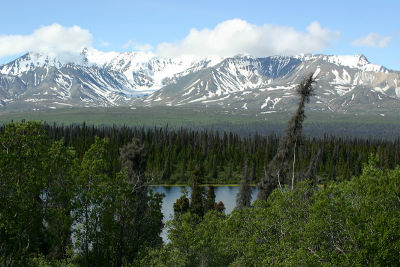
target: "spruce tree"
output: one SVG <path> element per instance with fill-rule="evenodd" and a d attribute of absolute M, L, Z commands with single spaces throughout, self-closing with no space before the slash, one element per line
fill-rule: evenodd
<path fill-rule="evenodd" d="M 191 188 L 192 191 L 191 194 L 190 209 L 192 213 L 196 214 L 200 217 L 203 217 L 204 213 L 204 203 L 203 191 L 202 187 L 199 186 L 199 182 L 201 181 L 201 172 L 202 174 L 200 167 L 197 167 L 193 174 Z"/>
<path fill-rule="evenodd" d="M 256 165 L 255 161 L 253 161 L 251 171 L 251 179 L 249 179 L 253 182 L 256 181 L 257 177 L 256 172 Z"/>
<path fill-rule="evenodd" d="M 209 185 L 206 198 L 205 203 L 205 212 L 210 211 L 208 210 L 213 210 L 215 206 L 215 200 L 216 196 L 215 194 L 214 187 Z"/>
<path fill-rule="evenodd" d="M 165 160 L 164 167 L 161 179 L 164 183 L 165 182 L 169 179 L 171 174 L 170 171 L 170 159 L 169 154 Z"/>
<path fill-rule="evenodd" d="M 218 201 L 220 202 L 216 203 L 215 208 L 216 211 L 223 213 L 225 210 L 225 206 L 223 202 L 222 201 Z"/>
<path fill-rule="evenodd" d="M 248 160 L 246 160 L 245 163 L 242 174 L 242 180 L 239 191 L 238 192 L 236 200 L 236 209 L 240 210 L 245 207 L 250 207 L 251 201 L 251 189 L 249 184 L 248 165 Z"/>
<path fill-rule="evenodd" d="M 173 208 L 175 217 L 178 217 L 185 213 L 189 210 L 190 206 L 189 200 L 185 194 L 183 194 L 180 198 L 179 197 L 173 205 Z"/>
<path fill-rule="evenodd" d="M 126 181 L 127 189 L 127 193 L 120 209 L 120 214 L 118 214 L 120 231 L 125 234 L 119 236 L 120 250 L 125 252 L 119 258 L 118 263 L 122 261 L 124 257 L 132 258 L 137 252 L 139 247 L 146 237 L 144 235 L 149 222 L 146 221 L 147 216 L 146 215 L 148 206 L 147 191 L 147 187 L 145 174 L 147 157 L 147 151 L 142 143 L 141 145 L 139 139 L 133 139 L 130 143 L 124 146 L 120 150 L 120 159 Z"/>
<path fill-rule="evenodd" d="M 313 84 L 315 80 L 312 72 L 300 82 L 296 89 L 297 94 L 301 97 L 295 114 L 288 123 L 285 136 L 280 141 L 277 153 L 268 165 L 265 175 L 258 185 L 258 191 L 259 189 L 258 198 L 266 201 L 271 192 L 271 189 L 277 186 L 282 187 L 283 182 L 291 185 L 292 190 L 295 182 L 295 175 L 296 151 L 302 139 L 302 124 L 305 118 L 305 104 L 309 102 L 314 91 Z"/>
<path fill-rule="evenodd" d="M 230 181 L 232 178 L 232 158 L 230 158 L 228 168 L 227 176 L 227 180 Z"/>
<path fill-rule="evenodd" d="M 212 177 L 215 179 L 219 178 L 218 177 L 217 162 L 217 157 L 215 154 L 213 158 L 212 173 Z"/>

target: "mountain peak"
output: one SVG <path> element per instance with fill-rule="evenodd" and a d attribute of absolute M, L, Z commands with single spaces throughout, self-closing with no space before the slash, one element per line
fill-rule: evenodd
<path fill-rule="evenodd" d="M 136 96 L 154 93 L 144 100 L 134 101 L 152 105 L 222 105 L 228 107 L 241 108 L 245 103 L 247 108 L 266 110 L 279 108 L 284 109 L 294 101 L 293 89 L 301 78 L 311 72 L 317 73 L 320 93 L 317 108 L 327 110 L 342 109 L 357 102 L 363 103 L 361 98 L 370 99 L 371 103 L 377 103 L 383 101 L 398 101 L 400 74 L 389 71 L 381 66 L 370 63 L 364 55 L 336 55 L 306 54 L 295 56 L 254 57 L 247 55 L 238 55 L 228 58 L 209 57 L 201 58 L 192 56 L 171 58 L 157 56 L 150 52 L 104 52 L 86 47 L 73 62 L 42 53 L 30 52 L 11 62 L 0 66 L 0 98 L 5 104 L 35 102 L 37 106 L 43 106 L 44 101 L 49 105 L 95 106 L 100 104 L 115 105 L 127 105 L 133 101 Z"/>
<path fill-rule="evenodd" d="M 370 64 L 366 57 L 365 56 L 361 54 L 362 55 L 345 55 L 335 56 L 337 55 L 322 56 L 324 60 L 329 61 L 327 62 L 333 63 L 339 65 L 351 67 L 353 68 L 362 67 L 368 64 Z"/>
<path fill-rule="evenodd" d="M 384 67 L 379 65 L 373 64 L 367 59 L 365 55 L 361 54 L 349 55 L 334 55 L 312 54 L 301 54 L 294 57 L 304 61 L 314 60 L 318 59 L 334 64 L 338 66 L 342 66 L 361 70 L 362 71 L 383 72 L 387 73 L 389 71 Z"/>
<path fill-rule="evenodd" d="M 38 67 L 43 67 L 47 66 L 60 67 L 66 63 L 62 63 L 59 58 L 53 57 L 49 55 L 45 55 L 39 52 L 29 52 L 7 64 L 0 66 L 0 73 L 3 74 L 18 76 L 22 73 L 32 70 Z"/>

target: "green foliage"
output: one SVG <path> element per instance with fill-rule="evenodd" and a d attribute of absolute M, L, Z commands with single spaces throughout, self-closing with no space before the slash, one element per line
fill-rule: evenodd
<path fill-rule="evenodd" d="M 215 201 L 216 196 L 215 194 L 214 187 L 209 185 L 206 197 L 204 206 L 205 212 L 215 209 L 216 204 Z"/>
<path fill-rule="evenodd" d="M 66 146 L 71 146 L 76 152 L 76 156 L 81 162 L 86 152 L 95 141 L 95 136 L 109 139 L 106 160 L 110 166 L 107 174 L 113 177 L 121 170 L 120 149 L 129 143 L 135 138 L 145 147 L 146 159 L 145 173 L 151 184 L 190 184 L 193 171 L 199 166 L 203 175 L 201 183 L 210 184 L 240 184 L 243 169 L 246 159 L 249 159 L 250 183 L 255 184 L 274 168 L 267 167 L 275 156 L 282 138 L 275 135 L 261 136 L 257 134 L 243 137 L 236 133 L 228 132 L 221 133 L 211 131 L 182 129 L 176 130 L 168 128 L 134 128 L 111 126 L 94 127 L 85 124 L 81 125 L 60 126 L 43 124 L 43 128 L 49 137 L 55 141 L 63 139 Z M 360 174 L 362 164 L 367 162 L 368 154 L 375 153 L 379 156 L 381 167 L 391 169 L 400 163 L 400 140 L 388 141 L 383 140 L 339 138 L 327 136 L 319 139 L 303 139 L 301 145 L 296 147 L 296 160 L 294 167 L 298 180 L 308 177 L 314 179 L 316 183 L 332 180 L 349 180 L 351 176 Z M 291 179 L 293 172 L 293 164 L 289 164 L 286 175 Z M 273 189 L 276 185 L 276 179 L 269 179 L 266 184 L 270 184 Z M 5 130 L 0 125 L 0 132 Z M 293 153 L 288 160 L 293 159 Z"/>
<path fill-rule="evenodd" d="M 370 157 L 369 163 L 364 165 L 362 174 L 347 181 L 317 186 L 310 180 L 297 183 L 293 189 L 287 188 L 274 190 L 267 201 L 258 200 L 249 208 L 244 208 L 240 211 L 235 210 L 227 216 L 214 211 L 207 212 L 200 221 L 196 214 L 187 213 L 168 222 L 170 244 L 151 253 L 145 262 L 171 262 L 176 259 L 182 259 L 178 266 L 317 266 L 323 265 L 346 266 L 366 266 L 370 265 L 385 266 L 396 266 L 400 264 L 398 253 L 400 245 L 400 166 L 393 170 L 382 170 L 376 157 Z"/>
<path fill-rule="evenodd" d="M 71 215 L 73 208 L 73 200 L 76 184 L 75 178 L 78 174 L 79 168 L 74 149 L 64 146 L 64 140 L 53 142 L 49 150 L 49 156 L 50 160 L 45 162 L 48 164 L 49 176 L 43 195 L 43 199 L 48 203 L 45 207 L 45 220 L 47 224 L 46 233 L 49 245 L 48 256 L 57 259 L 65 259 L 68 249 L 72 246 L 71 235 L 71 229 L 73 221 Z"/>
<path fill-rule="evenodd" d="M 199 182 L 200 180 L 201 182 L 203 173 L 201 168 L 199 166 L 193 173 L 191 188 L 190 209 L 191 213 L 196 214 L 199 218 L 203 217 L 204 213 L 204 192 L 203 187 L 199 187 Z"/>
<path fill-rule="evenodd" d="M 113 184 L 107 174 L 109 170 L 109 165 L 106 160 L 107 154 L 106 147 L 108 143 L 108 139 L 101 139 L 96 137 L 94 143 L 85 154 L 81 163 L 80 172 L 77 183 L 77 194 L 75 198 L 75 209 L 73 212 L 76 225 L 75 236 L 76 234 L 76 247 L 84 253 L 86 265 L 89 265 L 91 250 L 95 253 L 93 259 L 96 260 L 100 259 L 100 241 L 102 234 L 101 222 L 103 221 L 103 216 L 107 216 L 106 208 L 112 200 Z"/>
<path fill-rule="evenodd" d="M 400 223 L 398 219 L 400 214 L 399 206 L 400 202 L 400 168 L 388 171 L 382 171 L 378 166 L 377 157 L 370 157 L 369 165 L 364 165 L 362 176 L 354 177 L 350 182 L 344 182 L 338 185 L 332 184 L 325 189 L 317 192 L 315 204 L 311 208 L 310 220 L 307 225 L 306 237 L 309 244 L 309 251 L 313 252 L 314 261 L 319 262 L 329 261 L 341 265 L 348 265 L 352 264 L 363 265 L 378 265 L 393 266 L 399 264 L 398 251 L 400 244 Z"/>
<path fill-rule="evenodd" d="M 112 162 L 110 155 L 110 140 L 98 137 L 78 139 L 81 146 L 79 151 L 84 152 L 81 156 L 72 148 L 65 145 L 66 140 L 50 140 L 42 124 L 35 122 L 9 123 L 0 130 L 0 263 L 5 266 L 80 266 L 84 265 L 117 266 L 132 264 L 140 260 L 148 248 L 160 246 L 161 242 L 160 233 L 163 226 L 161 208 L 162 196 L 147 190 L 145 174 L 147 155 L 143 146 L 136 140 L 121 149 L 121 163 Z M 118 165 L 123 165 L 123 170 L 116 172 Z"/>
<path fill-rule="evenodd" d="M 52 267 L 76 267 L 80 266 L 78 264 L 73 262 L 72 258 L 68 258 L 60 260 L 56 260 L 47 258 L 42 255 L 37 255 L 39 256 L 30 257 L 25 265 L 29 266 Z"/>
<path fill-rule="evenodd" d="M 76 199 L 75 220 L 77 224 L 76 237 L 76 244 L 81 253 L 81 263 L 90 264 L 119 266 L 134 262 L 137 256 L 144 251 L 146 247 L 154 247 L 161 244 L 160 232 L 163 227 L 161 209 L 162 196 L 148 192 L 144 175 L 145 171 L 147 155 L 137 139 L 121 148 L 121 164 L 124 168 L 113 179 L 108 175 L 109 165 L 107 159 L 107 150 L 108 140 L 96 138 L 94 143 L 85 154 L 82 161 L 78 192 L 80 192 Z"/>
<path fill-rule="evenodd" d="M 38 251 L 47 247 L 45 240 L 45 227 L 42 222 L 46 214 L 44 210 L 48 201 L 42 199 L 43 188 L 48 184 L 48 167 L 46 163 L 48 159 L 48 153 L 47 149 L 48 139 L 40 123 L 32 122 L 26 123 L 11 123 L 6 126 L 3 134 L 0 135 L 0 182 L 0 251 L 3 264 L 10 265 L 25 264 L 27 255 Z"/>
<path fill-rule="evenodd" d="M 164 129 L 149 130 L 122 128 L 68 127 L 47 126 L 36 122 L 9 123 L 0 129 L 0 264 L 7 266 L 80 266 L 84 265 L 115 266 L 255 266 L 280 265 L 284 266 L 355 265 L 399 266 L 400 230 L 400 192 L 399 141 L 391 142 L 367 140 L 327 138 L 307 140 L 296 152 L 296 169 L 306 169 L 313 164 L 316 176 L 307 171 L 301 176 L 305 178 L 292 188 L 284 185 L 272 191 L 267 201 L 258 200 L 249 207 L 244 207 L 227 215 L 223 214 L 223 203 L 215 204 L 215 194 L 210 186 L 206 198 L 199 184 L 208 180 L 226 182 L 230 172 L 234 181 L 251 161 L 251 176 L 260 177 L 278 148 L 279 140 L 276 136 L 242 138 L 231 133 L 220 136 L 216 133 L 181 130 L 177 132 Z M 184 193 L 174 206 L 176 217 L 167 224 L 170 242 L 163 246 L 159 235 L 163 225 L 161 210 L 162 196 L 148 190 L 147 183 L 158 181 L 168 157 L 170 161 L 171 179 L 176 179 L 176 172 L 184 179 L 193 178 L 191 202 Z M 319 161 L 311 160 L 314 154 L 319 154 Z"/>
<path fill-rule="evenodd" d="M 196 214 L 186 213 L 167 224 L 169 231 L 169 238 L 171 243 L 164 248 L 174 252 L 173 257 L 177 256 L 184 261 L 184 266 L 227 266 L 228 260 L 224 257 L 230 253 L 230 247 L 228 243 L 220 242 L 223 234 L 223 230 L 227 227 L 226 222 L 220 219 L 225 215 L 215 211 L 210 211 L 205 215 L 203 219 L 199 218 Z M 225 254 L 221 254 L 223 250 Z"/>
<path fill-rule="evenodd" d="M 188 212 L 190 207 L 189 200 L 186 196 L 187 195 L 182 195 L 181 197 L 177 199 L 173 206 L 174 212 L 174 216 L 178 217 L 187 212 Z"/>
<path fill-rule="evenodd" d="M 237 196 L 236 201 L 236 209 L 240 210 L 244 207 L 250 207 L 251 201 L 251 189 L 249 183 L 248 165 L 248 161 L 247 160 L 243 169 L 242 180 Z"/>

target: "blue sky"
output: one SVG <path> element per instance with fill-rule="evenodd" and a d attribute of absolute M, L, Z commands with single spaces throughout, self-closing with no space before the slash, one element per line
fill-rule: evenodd
<path fill-rule="evenodd" d="M 16 0 L 3 2 L 0 12 L 0 63 L 4 63 L 27 51 L 43 47 L 51 47 L 57 52 L 77 49 L 84 44 L 103 51 L 150 50 L 157 54 L 170 55 L 177 55 L 181 52 L 207 54 L 220 53 L 224 56 L 234 53 L 251 53 L 259 56 L 277 54 L 308 53 L 341 54 L 364 54 L 372 62 L 393 69 L 400 70 L 400 22 L 399 18 L 400 0 L 364 1 L 232 1 L 219 0 L 187 1 L 182 0 L 168 1 L 82 1 L 21 1 Z M 58 40 L 46 40 L 52 38 Z"/>

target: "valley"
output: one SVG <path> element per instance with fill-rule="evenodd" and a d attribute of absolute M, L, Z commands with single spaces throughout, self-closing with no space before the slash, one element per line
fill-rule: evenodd
<path fill-rule="evenodd" d="M 89 125 L 124 126 L 153 128 L 167 126 L 173 129 L 185 128 L 217 130 L 221 132 L 226 131 L 233 131 L 243 136 L 257 133 L 262 135 L 277 134 L 282 135 L 286 125 L 293 112 L 282 112 L 260 113 L 253 110 L 227 110 L 216 107 L 203 108 L 199 107 L 175 107 L 156 106 L 152 107 L 106 107 L 46 109 L 29 112 L 10 112 L 0 111 L 0 124 L 12 121 L 31 120 L 68 125 L 85 123 Z M 319 112 L 307 110 L 307 118 L 304 124 L 304 130 L 307 135 L 317 137 L 322 137 L 326 134 L 330 135 L 346 137 L 395 139 L 400 131 L 400 122 L 396 113 L 384 116 L 365 113 L 359 115 L 353 114 L 345 114 L 326 112 Z"/>

